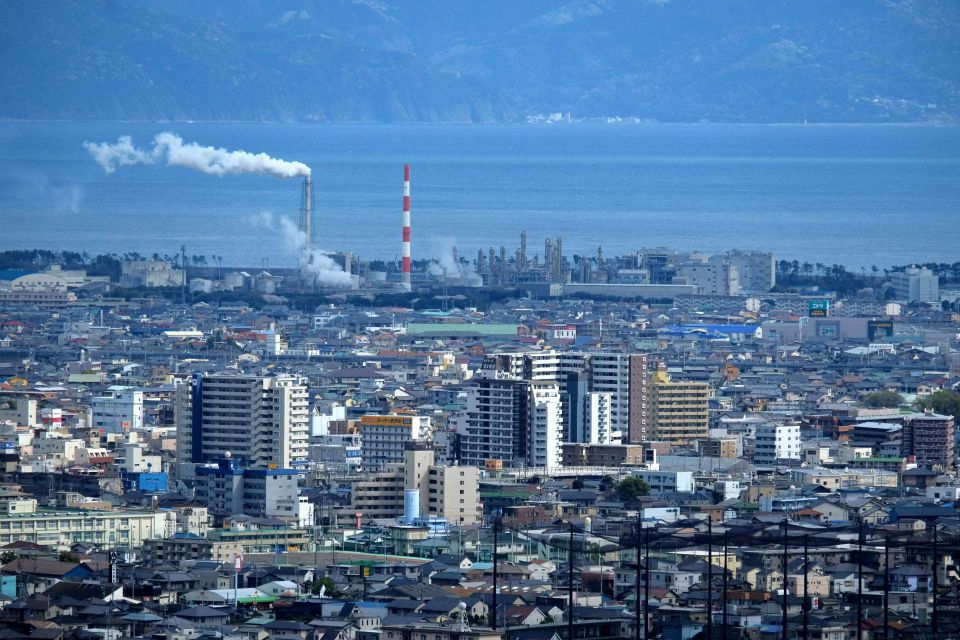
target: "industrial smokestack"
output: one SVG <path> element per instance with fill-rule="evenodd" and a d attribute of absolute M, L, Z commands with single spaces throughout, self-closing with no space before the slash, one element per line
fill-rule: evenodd
<path fill-rule="evenodd" d="M 304 264 L 309 264 L 312 260 L 312 218 L 313 212 L 312 183 L 310 175 L 305 175 L 301 197 L 300 223 L 299 227 L 304 239 L 302 251 Z"/>
<path fill-rule="evenodd" d="M 411 291 L 411 225 L 410 202 L 410 169 L 408 164 L 404 164 L 404 171 L 403 196 L 403 219 L 402 244 L 401 286 L 406 291 Z"/>

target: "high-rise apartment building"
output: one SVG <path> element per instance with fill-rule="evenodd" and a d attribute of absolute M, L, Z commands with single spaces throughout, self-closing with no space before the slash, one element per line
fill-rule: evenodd
<path fill-rule="evenodd" d="M 945 470 L 953 468 L 954 464 L 954 421 L 951 416 L 938 414 L 931 411 L 926 411 L 922 413 L 914 413 L 904 418 L 902 451 L 904 455 L 916 457 L 916 462 L 921 465 L 932 466 L 937 466 Z"/>
<path fill-rule="evenodd" d="M 700 294 L 707 295 L 713 295 L 734 296 L 740 294 L 739 268 L 735 265 L 725 260 L 723 256 L 715 256 L 704 262 L 691 262 L 680 265 L 677 270 L 677 276 L 684 280 L 686 284 L 697 285 Z M 676 277 L 673 283 L 678 283 Z"/>
<path fill-rule="evenodd" d="M 481 519 L 479 496 L 479 469 L 473 466 L 435 465 L 433 450 L 429 443 L 413 441 L 406 446 L 403 463 L 391 465 L 385 470 L 372 473 L 352 483 L 350 511 L 343 515 L 355 516 L 359 513 L 362 520 L 385 518 L 397 518 L 405 514 L 407 493 L 415 492 L 419 497 L 415 510 L 415 517 L 442 517 L 453 523 L 473 524 Z"/>
<path fill-rule="evenodd" d="M 178 461 L 186 474 L 179 477 L 190 477 L 189 464 L 217 462 L 229 454 L 247 469 L 294 468 L 305 465 L 308 459 L 308 407 L 307 390 L 301 379 L 291 376 L 266 376 L 211 374 L 195 374 L 189 381 L 178 386 L 176 394 L 175 417 L 177 428 Z"/>
<path fill-rule="evenodd" d="M 483 467 L 488 459 L 501 460 L 505 466 L 522 466 L 526 459 L 528 431 L 528 410 L 529 382 L 513 378 L 485 377 L 478 375 L 467 392 L 466 408 L 458 421 L 460 464 Z"/>
<path fill-rule="evenodd" d="M 412 415 L 363 415 L 360 419 L 361 442 L 363 465 L 366 470 L 380 470 L 389 465 L 403 462 L 405 448 L 408 442 L 429 439 L 431 421 L 429 417 Z"/>
<path fill-rule="evenodd" d="M 563 431 L 559 385 L 555 382 L 543 381 L 529 382 L 528 404 L 528 430 L 526 463 L 531 466 L 538 467 L 555 468 L 561 466 Z"/>
<path fill-rule="evenodd" d="M 649 401 L 650 380 L 648 354 L 627 354 L 598 353 L 588 355 L 589 391 L 594 392 L 606 392 L 611 394 L 610 408 L 611 420 L 611 441 L 621 440 L 636 443 L 648 440 L 648 427 L 650 418 Z"/>
<path fill-rule="evenodd" d="M 724 262 L 736 267 L 739 287 L 742 291 L 762 293 L 770 291 L 776 284 L 776 259 L 773 253 L 753 251 L 732 250 L 723 255 Z"/>
<path fill-rule="evenodd" d="M 709 437 L 709 384 L 693 381 L 672 381 L 666 371 L 666 367 L 662 366 L 653 374 L 650 389 L 650 402 L 652 413 L 653 439 L 679 447 L 693 446 L 698 441 Z"/>
<path fill-rule="evenodd" d="M 607 445 L 612 444 L 621 444 L 622 433 L 613 429 L 611 414 L 612 394 L 605 392 L 591 392 L 585 395 L 585 408 L 584 415 L 585 421 L 583 429 L 585 439 L 579 441 L 594 444 Z"/>
<path fill-rule="evenodd" d="M 487 372 L 495 372 L 502 377 L 530 381 L 551 381 L 557 383 L 560 394 L 564 439 L 569 442 L 582 441 L 588 437 L 584 429 L 587 394 L 596 392 L 609 393 L 610 442 L 623 441 L 640 442 L 647 438 L 649 419 L 648 399 L 649 389 L 649 363 L 647 354 L 595 353 L 547 351 L 541 352 L 498 354 L 488 356 L 482 369 Z"/>

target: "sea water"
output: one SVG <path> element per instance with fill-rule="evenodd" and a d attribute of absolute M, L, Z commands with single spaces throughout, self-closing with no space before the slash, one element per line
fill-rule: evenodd
<path fill-rule="evenodd" d="M 607 257 L 656 246 L 715 252 L 736 248 L 772 251 L 780 258 L 861 268 L 920 262 L 960 261 L 960 128 L 928 126 L 573 124 L 535 125 L 334 125 L 257 123 L 166 123 L 0 122 L 0 248 L 48 248 L 104 253 L 176 254 L 183 243 L 189 255 L 221 256 L 225 266 L 293 266 L 297 255 L 276 225 L 264 227 L 262 213 L 298 219 L 300 182 L 259 175 L 210 176 L 182 168 L 157 165 L 121 167 L 109 175 L 83 150 L 83 141 L 113 141 L 126 133 L 145 148 L 156 133 L 169 130 L 200 144 L 260 152 L 312 166 L 316 199 L 315 245 L 331 251 L 350 251 L 365 259 L 397 260 L 401 250 L 402 164 L 412 165 L 413 258 L 442 257 L 455 246 L 470 259 L 478 250 L 505 245 L 512 254 L 522 230 L 528 232 L 528 255 L 543 254 L 543 238 L 562 236 L 566 253 L 594 254 L 601 244 Z"/>

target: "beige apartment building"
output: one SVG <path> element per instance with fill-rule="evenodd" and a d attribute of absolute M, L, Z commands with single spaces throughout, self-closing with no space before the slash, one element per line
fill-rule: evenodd
<path fill-rule="evenodd" d="M 650 390 L 654 440 L 669 443 L 672 447 L 689 447 L 709 437 L 709 405 L 710 389 L 707 383 L 691 381 L 672 381 L 662 365 L 653 375 Z"/>
<path fill-rule="evenodd" d="M 393 466 L 387 470 L 370 474 L 352 484 L 350 512 L 340 514 L 351 519 L 359 512 L 363 521 L 381 518 L 396 518 L 404 515 L 404 495 L 406 491 L 419 491 L 419 502 L 418 515 L 444 517 L 451 523 L 473 524 L 479 521 L 481 517 L 479 498 L 479 469 L 474 467 L 435 465 L 433 450 L 427 442 L 410 442 L 404 453 L 404 464 Z"/>

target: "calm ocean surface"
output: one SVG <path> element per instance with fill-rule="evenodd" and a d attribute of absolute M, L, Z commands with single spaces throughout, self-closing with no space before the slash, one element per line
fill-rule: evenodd
<path fill-rule="evenodd" d="M 711 252 L 734 248 L 772 250 L 780 257 L 856 267 L 923 261 L 960 261 L 960 128 L 907 126 L 592 125 L 400 126 L 249 124 L 0 123 L 0 249 L 37 247 L 106 252 L 174 253 L 185 242 L 188 254 L 223 255 L 225 265 L 292 266 L 296 259 L 279 234 L 257 226 L 252 219 L 263 212 L 298 218 L 299 182 L 256 175 L 216 177 L 165 166 L 126 166 L 107 176 L 82 148 L 82 141 L 110 141 L 129 133 L 143 147 L 160 131 L 169 130 L 198 143 L 257 151 L 311 165 L 317 189 L 319 247 L 353 252 L 364 258 L 396 259 L 400 252 L 402 162 L 412 164 L 413 257 L 437 257 L 454 245 L 471 258 L 479 247 L 516 247 L 520 231 L 527 230 L 531 253 L 543 253 L 543 237 L 562 235 L 568 252 L 594 252 L 600 243 L 608 256 L 652 245 Z"/>

